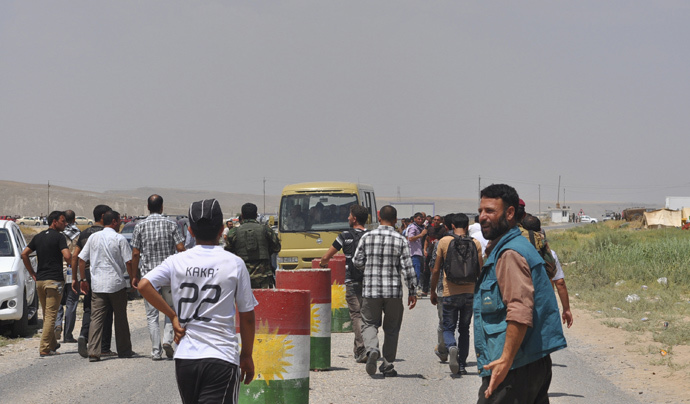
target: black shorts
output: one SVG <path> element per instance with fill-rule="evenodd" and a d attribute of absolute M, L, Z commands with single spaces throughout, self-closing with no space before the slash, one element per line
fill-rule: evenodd
<path fill-rule="evenodd" d="M 184 404 L 199 403 L 223 403 L 234 404 L 238 403 L 239 379 L 239 367 L 229 362 L 214 358 L 205 358 L 203 359 L 175 359 L 176 377 L 179 391 Z"/>

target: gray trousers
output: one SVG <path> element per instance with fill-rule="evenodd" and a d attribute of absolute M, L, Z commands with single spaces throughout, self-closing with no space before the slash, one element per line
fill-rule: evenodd
<path fill-rule="evenodd" d="M 379 352 L 378 328 L 382 325 L 384 334 L 384 340 L 382 354 L 383 358 L 389 363 L 393 363 L 396 358 L 399 333 L 401 327 L 404 310 L 404 306 L 402 302 L 402 298 L 363 298 L 361 307 L 362 323 L 362 335 L 365 347 L 367 353 L 374 351 Z"/>
<path fill-rule="evenodd" d="M 354 347 L 353 351 L 356 358 L 366 352 L 362 336 L 362 317 L 361 313 L 362 297 L 362 283 L 346 283 L 346 300 L 348 305 L 349 313 L 352 323 L 352 327 L 354 334 Z"/>
<path fill-rule="evenodd" d="M 92 292 L 92 302 L 91 323 L 89 328 L 88 349 L 89 356 L 101 357 L 101 346 L 104 324 L 108 307 L 111 307 L 114 318 L 117 353 L 121 356 L 130 354 L 132 350 L 129 325 L 127 315 L 127 298 L 126 289 L 125 288 L 113 293 L 98 293 Z"/>
<path fill-rule="evenodd" d="M 154 357 L 161 357 L 162 352 L 160 327 L 159 322 L 159 311 L 152 305 L 148 301 L 144 300 L 149 334 L 151 339 L 152 347 L 151 355 Z M 167 316 L 163 316 L 164 318 L 163 343 L 173 344 L 173 329 L 171 321 Z M 162 287 L 159 293 L 161 294 L 168 305 L 172 308 L 173 302 L 170 287 Z"/>

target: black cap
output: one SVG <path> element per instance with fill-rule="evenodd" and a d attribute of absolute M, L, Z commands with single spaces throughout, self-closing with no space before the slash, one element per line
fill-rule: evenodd
<path fill-rule="evenodd" d="M 189 212 L 190 225 L 196 225 L 200 220 L 205 219 L 212 225 L 219 223 L 222 227 L 223 219 L 223 214 L 220 205 L 216 199 L 208 199 L 200 201 L 194 202 L 190 205 Z"/>

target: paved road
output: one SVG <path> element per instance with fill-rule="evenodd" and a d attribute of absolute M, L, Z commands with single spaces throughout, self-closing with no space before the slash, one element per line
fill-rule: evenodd
<path fill-rule="evenodd" d="M 367 375 L 362 364 L 355 364 L 351 354 L 352 334 L 334 334 L 332 338 L 332 371 L 310 372 L 310 403 L 408 403 L 437 402 L 474 403 L 481 380 L 476 374 L 460 377 L 451 376 L 448 365 L 440 363 L 432 351 L 435 343 L 436 311 L 427 299 L 422 299 L 416 308 L 405 313 L 396 365 L 399 375 L 395 378 L 371 377 Z M 66 401 L 76 403 L 171 403 L 180 402 L 174 377 L 173 361 L 152 362 L 148 357 L 129 359 L 109 359 L 91 364 L 76 353 L 76 344 L 66 344 L 62 350 L 64 354 L 54 358 L 40 359 L 33 350 L 22 351 L 23 360 L 14 368 L 0 367 L 0 403 L 30 403 Z M 550 393 L 552 403 L 595 403 L 630 404 L 639 402 L 638 398 L 620 390 L 600 376 L 596 368 L 599 362 L 586 354 L 587 345 L 578 341 L 569 339 L 570 348 L 553 355 L 554 375 Z M 146 327 L 132 330 L 134 350 L 142 354 L 147 352 L 149 345 Z M 471 365 L 476 364 L 475 357 L 471 354 L 469 361 Z M 130 314 L 143 316 L 143 311 Z M 6 359 L 0 356 L 0 364 Z"/>

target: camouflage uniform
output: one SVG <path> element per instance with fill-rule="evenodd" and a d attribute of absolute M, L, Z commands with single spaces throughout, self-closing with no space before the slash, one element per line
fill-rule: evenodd
<path fill-rule="evenodd" d="M 244 260 L 250 276 L 252 288 L 268 288 L 274 285 L 274 269 L 271 264 L 271 254 L 278 253 L 281 249 L 281 244 L 276 233 L 270 227 L 260 224 L 254 219 L 243 220 L 242 225 L 238 227 L 235 231 L 228 234 L 225 249 L 237 255 Z"/>
<path fill-rule="evenodd" d="M 544 238 L 541 233 L 527 230 L 520 224 L 517 225 L 523 237 L 527 238 L 530 242 L 537 250 L 545 263 L 545 269 L 550 280 L 556 275 L 556 269 L 555 260 L 552 255 L 548 242 Z"/>

